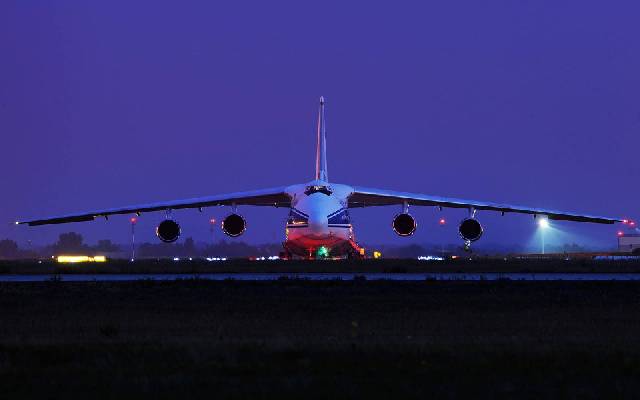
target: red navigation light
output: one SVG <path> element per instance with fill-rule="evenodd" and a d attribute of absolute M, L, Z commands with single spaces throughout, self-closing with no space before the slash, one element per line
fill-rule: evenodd
<path fill-rule="evenodd" d="M 629 222 L 629 220 L 627 219 L 623 219 L 622 222 L 624 224 L 628 224 Z"/>
<path fill-rule="evenodd" d="M 618 231 L 617 234 L 618 237 L 620 237 L 624 236 L 624 232 L 620 231 Z"/>
<path fill-rule="evenodd" d="M 133 224 L 137 223 L 137 218 L 135 217 L 131 217 L 130 220 L 131 223 Z"/>
<path fill-rule="evenodd" d="M 439 223 L 441 225 L 445 225 L 446 223 L 446 222 L 445 218 L 440 218 Z"/>
<path fill-rule="evenodd" d="M 629 221 L 629 225 L 632 227 L 634 227 L 636 225 L 635 221 Z"/>
<path fill-rule="evenodd" d="M 210 222 L 212 225 L 216 223 L 216 222 L 215 218 L 211 218 L 210 221 Z"/>

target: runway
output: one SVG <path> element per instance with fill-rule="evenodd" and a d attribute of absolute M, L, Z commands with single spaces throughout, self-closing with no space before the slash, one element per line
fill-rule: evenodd
<path fill-rule="evenodd" d="M 640 281 L 640 273 L 205 273 L 199 274 L 187 273 L 185 274 L 33 274 L 14 274 L 0 275 L 0 282 L 42 282 L 53 281 L 76 282 L 89 282 L 93 281 L 106 282 L 150 280 L 163 281 L 196 280 L 206 280 L 221 281 L 225 280 L 254 281 L 297 280 L 320 281 L 341 280 L 348 281 L 357 280 L 380 281 L 384 280 L 391 281 L 496 281 L 500 280 L 521 281 Z"/>

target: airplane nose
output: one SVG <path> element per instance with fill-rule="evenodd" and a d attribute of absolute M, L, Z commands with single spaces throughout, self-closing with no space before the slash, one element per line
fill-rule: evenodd
<path fill-rule="evenodd" d="M 316 215 L 318 216 L 310 216 L 309 221 L 309 227 L 312 233 L 318 235 L 323 235 L 327 233 L 328 229 L 328 220 L 326 216 Z"/>

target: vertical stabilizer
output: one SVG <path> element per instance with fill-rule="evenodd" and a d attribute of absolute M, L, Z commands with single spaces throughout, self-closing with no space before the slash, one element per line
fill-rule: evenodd
<path fill-rule="evenodd" d="M 320 97 L 320 101 L 317 131 L 317 142 L 316 165 L 316 171 L 315 180 L 328 181 L 326 150 L 326 133 L 324 109 L 325 105 L 325 101 L 324 97 Z"/>

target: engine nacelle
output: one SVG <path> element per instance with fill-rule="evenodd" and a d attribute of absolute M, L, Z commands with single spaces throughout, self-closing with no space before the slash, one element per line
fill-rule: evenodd
<path fill-rule="evenodd" d="M 480 222 L 473 218 L 466 218 L 460 223 L 459 228 L 459 233 L 462 238 L 470 242 L 474 242 L 481 238 L 483 231 L 482 224 L 481 226 Z"/>
<path fill-rule="evenodd" d="M 179 237 L 181 233 L 181 229 L 178 223 L 170 219 L 166 219 L 159 224 L 156 229 L 156 234 L 158 238 L 162 241 L 166 243 L 171 243 L 176 241 Z"/>
<path fill-rule="evenodd" d="M 233 213 L 224 218 L 221 225 L 223 232 L 227 235 L 233 237 L 237 237 L 241 235 L 245 232 L 246 228 L 246 221 L 241 215 Z"/>
<path fill-rule="evenodd" d="M 417 225 L 415 220 L 410 214 L 406 213 L 400 213 L 395 216 L 392 225 L 394 232 L 400 236 L 411 236 L 415 232 Z"/>

